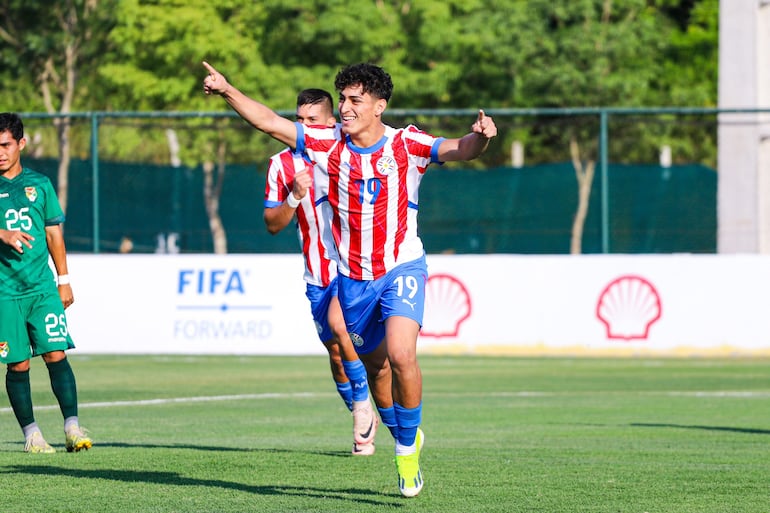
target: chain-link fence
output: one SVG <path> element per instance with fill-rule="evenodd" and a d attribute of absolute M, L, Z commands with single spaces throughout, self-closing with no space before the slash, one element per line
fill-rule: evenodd
<path fill-rule="evenodd" d="M 717 109 L 585 109 L 490 110 L 500 131 L 483 156 L 472 162 L 432 166 L 421 185 L 420 228 L 427 252 L 489 253 L 716 252 Z M 23 163 L 48 175 L 61 192 L 66 169 L 66 238 L 70 251 L 97 252 L 214 252 L 211 217 L 220 218 L 226 235 L 226 252 L 296 252 L 296 235 L 290 228 L 275 236 L 268 235 L 261 220 L 267 159 L 284 146 L 249 126 L 233 112 L 201 113 L 152 112 L 79 113 L 64 117 L 37 113 L 22 114 L 28 141 Z M 478 113 L 467 110 L 389 110 L 383 121 L 395 127 L 413 124 L 430 133 L 455 138 L 467 133 Z M 63 167 L 58 144 L 66 134 L 71 161 Z M 204 200 L 206 196 L 219 200 L 215 209 Z"/>

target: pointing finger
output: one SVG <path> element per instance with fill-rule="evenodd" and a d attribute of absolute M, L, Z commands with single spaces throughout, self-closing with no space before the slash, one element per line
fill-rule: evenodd
<path fill-rule="evenodd" d="M 205 61 L 202 62 L 202 63 L 209 73 L 212 74 L 216 73 L 216 71 L 210 64 Z"/>
<path fill-rule="evenodd" d="M 485 115 L 484 111 L 480 109 L 479 112 L 478 117 L 478 121 L 480 125 L 483 119 L 484 119 Z"/>

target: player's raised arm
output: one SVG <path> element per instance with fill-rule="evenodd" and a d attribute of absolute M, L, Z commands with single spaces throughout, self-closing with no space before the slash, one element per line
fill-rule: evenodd
<path fill-rule="evenodd" d="M 203 65 L 208 72 L 203 82 L 203 87 L 205 94 L 218 94 L 223 97 L 232 108 L 245 120 L 257 129 L 291 147 L 296 147 L 297 131 L 293 121 L 282 117 L 265 105 L 250 98 L 228 82 L 224 76 L 208 63 L 204 61 Z"/>
<path fill-rule="evenodd" d="M 443 162 L 450 161 L 462 161 L 475 159 L 485 151 L 488 145 L 490 139 L 497 135 L 497 128 L 492 117 L 486 116 L 483 110 L 479 110 L 478 117 L 471 127 L 471 132 L 458 139 L 447 139 L 442 142 L 439 148 L 438 154 L 439 160 Z"/>

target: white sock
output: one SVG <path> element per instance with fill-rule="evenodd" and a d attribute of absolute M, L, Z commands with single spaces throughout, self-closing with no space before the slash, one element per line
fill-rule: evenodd
<path fill-rule="evenodd" d="M 66 433 L 70 428 L 75 428 L 79 427 L 79 423 L 78 418 L 77 416 L 73 416 L 66 418 L 64 421 L 64 429 Z"/>
<path fill-rule="evenodd" d="M 38 432 L 42 434 L 40 429 L 36 422 L 34 422 L 22 428 L 22 429 L 25 439 L 29 439 L 35 432 Z"/>
<path fill-rule="evenodd" d="M 413 454 L 416 452 L 416 440 L 415 443 L 410 446 L 407 446 L 396 442 L 395 451 L 397 456 L 403 456 Z"/>

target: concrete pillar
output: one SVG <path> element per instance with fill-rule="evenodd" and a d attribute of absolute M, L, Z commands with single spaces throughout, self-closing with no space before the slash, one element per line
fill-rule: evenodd
<path fill-rule="evenodd" d="M 718 143 L 718 253 L 770 253 L 770 127 L 768 114 L 740 114 L 719 114 Z M 719 108 L 770 108 L 770 3 L 766 0 L 720 0 Z"/>

